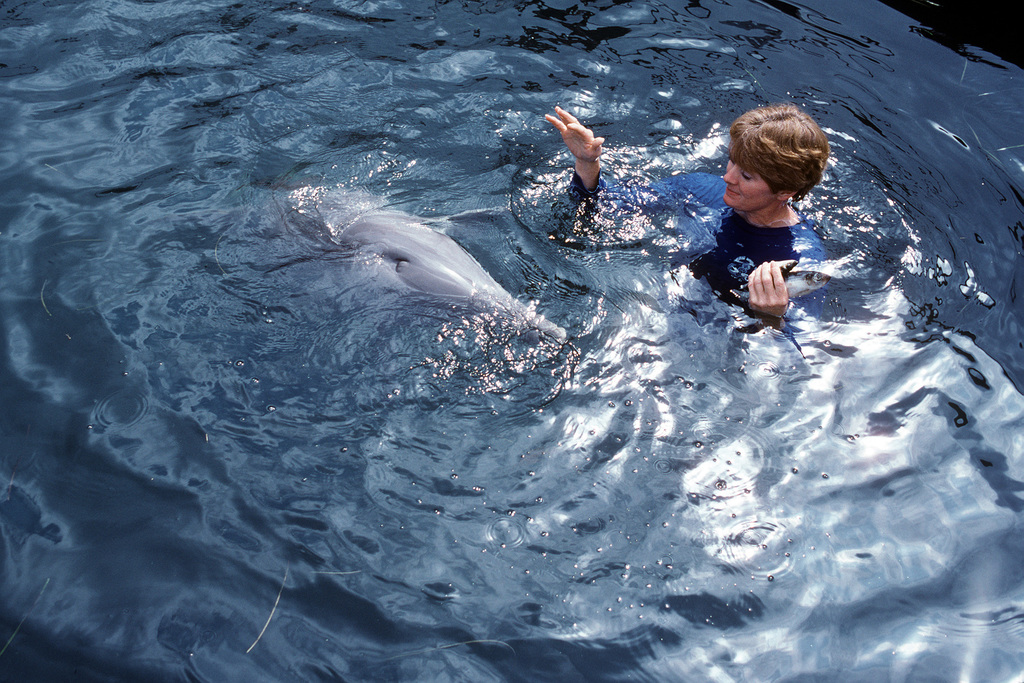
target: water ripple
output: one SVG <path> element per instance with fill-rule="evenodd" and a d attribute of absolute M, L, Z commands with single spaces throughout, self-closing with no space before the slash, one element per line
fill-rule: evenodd
<path fill-rule="evenodd" d="M 492 521 L 486 526 L 485 537 L 489 544 L 503 548 L 518 547 L 524 542 L 527 536 L 525 525 L 520 517 L 505 516 Z"/>
<path fill-rule="evenodd" d="M 93 418 L 97 426 L 102 428 L 117 427 L 129 427 L 140 421 L 147 413 L 149 409 L 149 401 L 147 396 L 138 391 L 126 389 L 117 391 L 98 401 L 93 412 Z"/>

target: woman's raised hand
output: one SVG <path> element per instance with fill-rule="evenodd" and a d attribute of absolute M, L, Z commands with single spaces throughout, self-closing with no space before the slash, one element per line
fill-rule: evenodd
<path fill-rule="evenodd" d="M 560 133 L 567 147 L 577 160 L 588 162 L 594 162 L 598 160 L 602 151 L 603 137 L 595 137 L 592 131 L 581 124 L 575 116 L 557 106 L 555 110 L 556 115 L 549 114 L 545 117 Z"/>
<path fill-rule="evenodd" d="M 555 115 L 549 114 L 545 117 L 560 133 L 567 147 L 576 159 L 575 170 L 588 189 L 593 189 L 597 186 L 600 173 L 600 159 L 604 137 L 596 137 L 590 129 L 582 125 L 573 115 L 559 107 L 555 107 Z"/>

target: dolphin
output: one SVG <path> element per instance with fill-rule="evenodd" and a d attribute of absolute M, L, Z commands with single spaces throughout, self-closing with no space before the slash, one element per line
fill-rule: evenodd
<path fill-rule="evenodd" d="M 514 322 L 528 326 L 561 342 L 567 338 L 565 330 L 549 321 L 506 291 L 467 251 L 452 238 L 408 214 L 367 204 L 365 200 L 344 206 L 344 192 L 340 203 L 337 196 L 318 203 L 313 211 L 301 203 L 292 210 L 307 216 L 313 212 L 328 230 L 331 242 L 348 249 L 396 276 L 396 284 L 409 290 L 473 306 L 496 310 L 509 316 Z"/>

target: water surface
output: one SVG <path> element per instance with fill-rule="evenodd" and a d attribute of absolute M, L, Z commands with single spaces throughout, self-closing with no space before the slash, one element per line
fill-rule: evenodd
<path fill-rule="evenodd" d="M 0 415 L 0 677 L 4 680 L 420 680 L 1017 681 L 1024 666 L 1024 598 L 1021 440 L 1024 357 L 1016 278 L 1022 246 L 1022 71 L 1004 55 L 965 41 L 938 40 L 928 27 L 880 3 L 754 2 L 124 2 L 7 4 L 0 30 L 2 408 Z M 721 171 L 727 122 L 750 107 L 777 100 L 799 101 L 829 132 L 835 158 L 824 182 L 800 208 L 817 218 L 831 256 L 842 265 L 822 320 L 793 343 L 770 332 L 755 333 L 699 281 L 666 274 L 672 253 L 693 247 L 679 218 L 578 214 L 566 195 L 568 156 L 541 117 L 560 103 L 606 134 L 609 177 L 643 181 L 685 171 Z M 356 191 L 366 202 L 415 215 L 459 241 L 508 291 L 569 331 L 570 343 L 533 339 L 497 314 L 394 291 L 332 247 L 313 221 L 295 220 L 296 196 L 322 201 Z"/>

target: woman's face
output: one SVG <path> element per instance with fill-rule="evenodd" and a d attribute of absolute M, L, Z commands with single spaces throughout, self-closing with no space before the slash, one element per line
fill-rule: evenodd
<path fill-rule="evenodd" d="M 793 196 L 794 192 L 773 192 L 765 180 L 755 173 L 746 171 L 730 160 L 723 178 L 726 183 L 726 190 L 723 197 L 724 202 L 735 210 L 746 213 L 755 213 L 786 201 Z"/>

